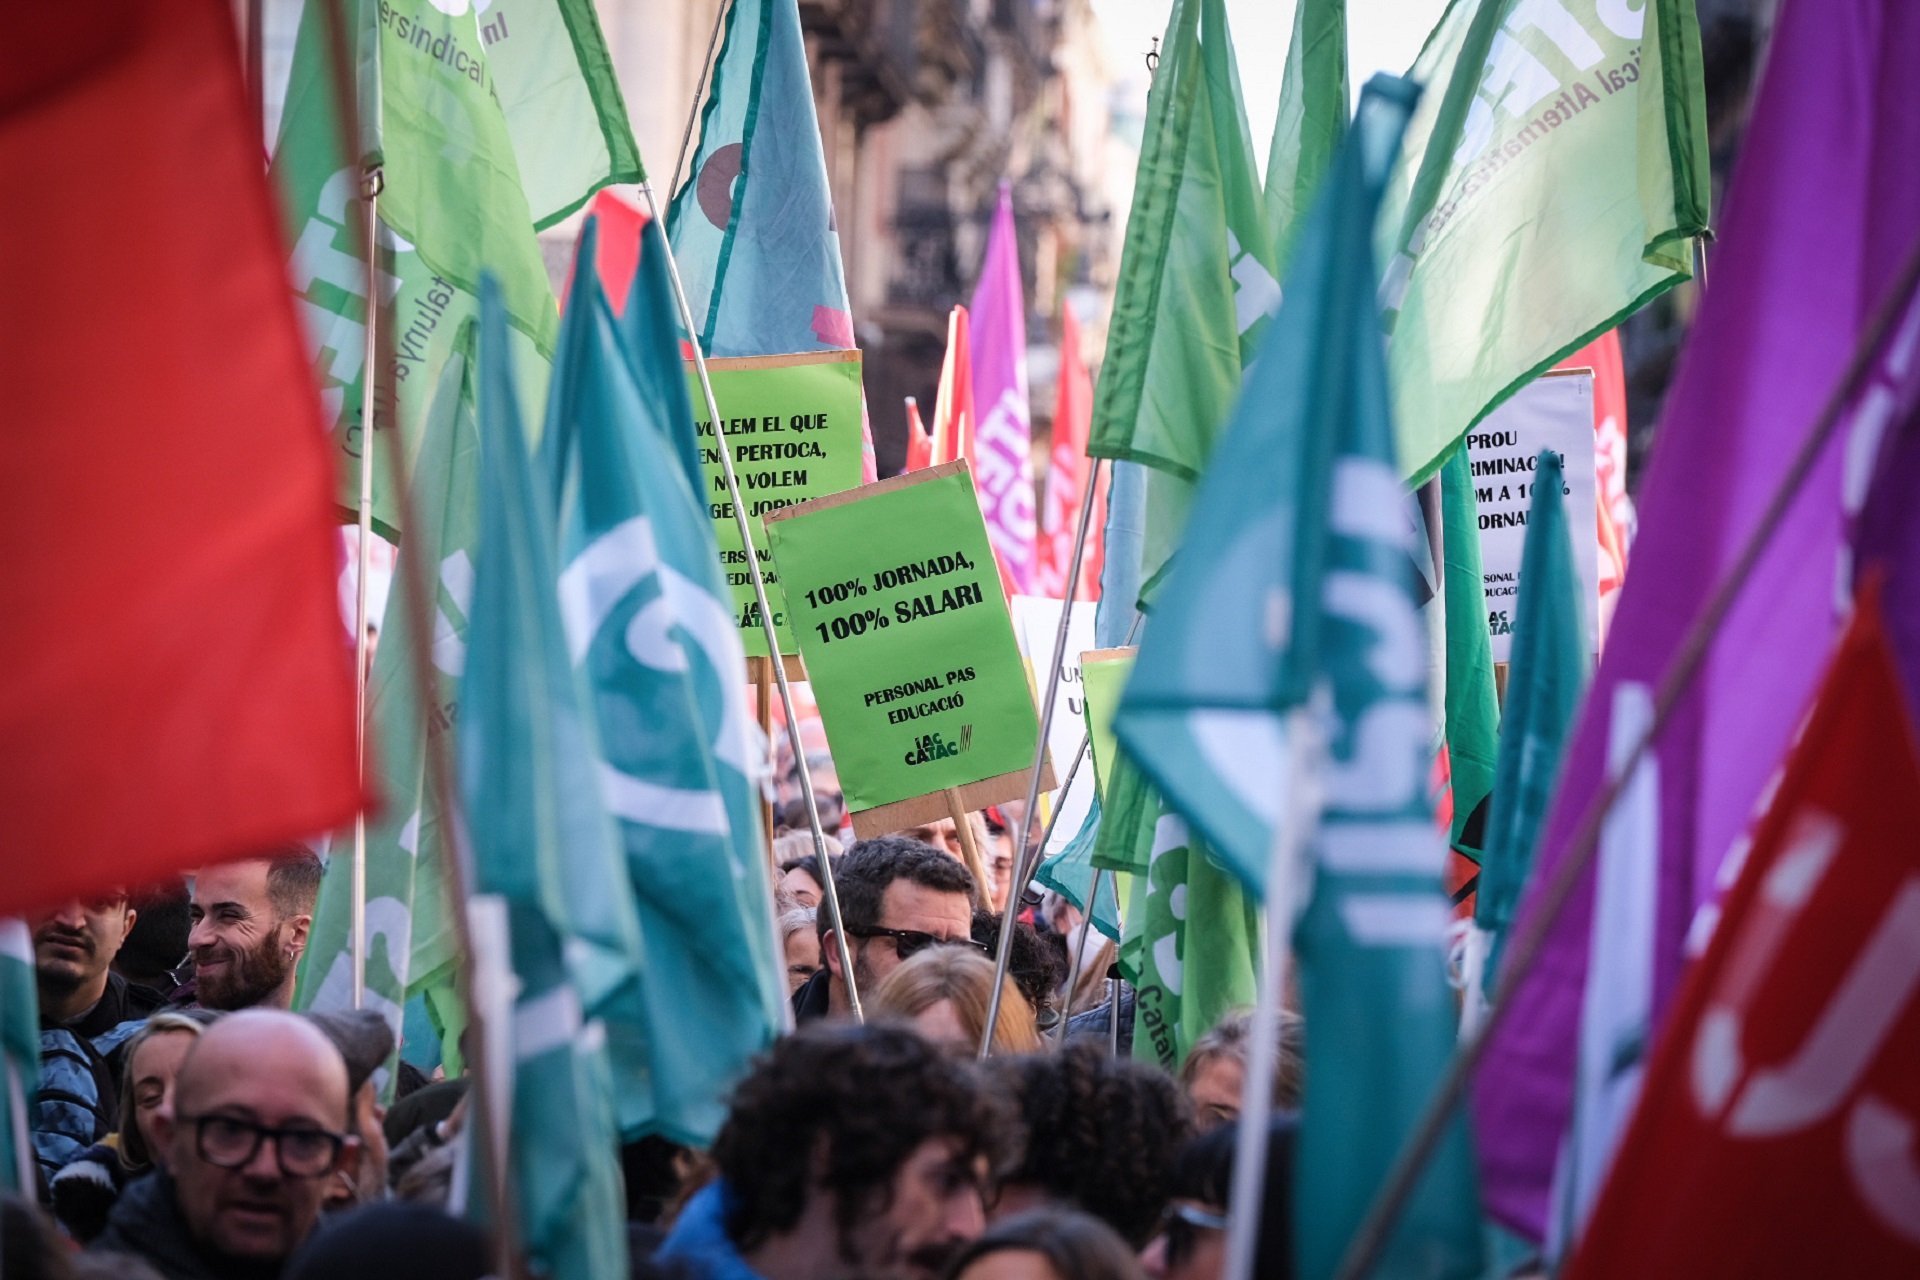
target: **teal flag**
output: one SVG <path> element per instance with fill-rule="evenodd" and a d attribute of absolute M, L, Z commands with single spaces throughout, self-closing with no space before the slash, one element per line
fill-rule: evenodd
<path fill-rule="evenodd" d="M 1095 869 L 1092 858 L 1098 832 L 1102 824 L 1100 803 L 1095 798 L 1078 831 L 1065 847 L 1042 863 L 1035 873 L 1035 879 L 1042 885 L 1059 893 L 1084 914 L 1089 915 L 1095 930 L 1117 943 L 1122 939 L 1116 877 L 1109 874 L 1100 878 L 1098 899 L 1090 909 L 1088 904 L 1094 890 Z"/>
<path fill-rule="evenodd" d="M 714 356 L 739 356 L 853 347 L 853 327 L 797 0 L 733 0 L 691 168 L 668 213 L 668 230 L 703 350 Z"/>
<path fill-rule="evenodd" d="M 1462 444 L 1443 465 L 1440 476 L 1444 560 L 1442 578 L 1445 655 L 1444 721 L 1452 791 L 1453 814 L 1449 836 L 1454 849 L 1477 861 L 1482 854 L 1488 797 L 1493 785 L 1500 715 L 1489 633 L 1475 493 L 1467 451 Z"/>
<path fill-rule="evenodd" d="M 624 846 L 626 876 L 640 916 L 647 1002 L 642 1023 L 631 1029 L 648 1068 L 653 1093 L 649 1113 L 621 1115 L 628 1138 L 654 1132 L 691 1146 L 710 1144 L 724 1119 L 726 1093 L 783 1028 L 786 1008 L 783 959 L 777 959 L 756 785 L 763 755 L 746 701 L 745 660 L 722 581 L 710 516 L 691 485 L 683 447 L 695 438 L 665 269 L 666 243 L 656 222 L 645 227 L 641 265 L 627 305 L 633 349 L 627 350 L 594 270 L 596 231 L 591 222 L 583 237 L 553 385 L 542 459 L 559 494 L 563 566 L 558 585 L 571 662 L 587 683 L 602 736 L 597 784 Z M 609 1026 L 617 1048 L 624 1029 Z"/>
<path fill-rule="evenodd" d="M 441 375 L 410 479 L 416 551 L 426 569 L 434 687 L 422 692 L 415 677 L 407 576 L 396 574 L 369 683 L 369 716 L 375 745 L 370 757 L 383 808 L 367 822 L 365 1006 L 385 1015 L 400 1040 L 404 1008 L 416 994 L 452 991 L 455 936 L 448 893 L 449 823 L 427 779 L 428 743 L 450 732 L 457 721 L 478 528 L 479 456 L 471 362 L 473 326 L 468 323 Z M 350 937 L 352 911 L 351 842 L 336 838 L 315 911 L 295 998 L 296 1009 L 337 1010 L 353 1007 Z M 390 1101 L 396 1078 L 389 1072 L 381 1087 Z M 456 1029 L 441 1025 L 444 1040 Z"/>
<path fill-rule="evenodd" d="M 1692 239 L 1707 227 L 1709 164 L 1699 33 L 1693 0 L 1570 0 L 1546 5 L 1524 0 L 1456 0 L 1447 8 L 1410 74 L 1429 90 L 1412 120 L 1376 226 L 1385 274 L 1381 292 L 1392 337 L 1390 364 L 1401 466 L 1415 482 L 1431 477 L 1466 430 L 1520 386 L 1691 273 Z"/>
<path fill-rule="evenodd" d="M 1325 744 L 1320 821 L 1302 833 L 1312 863 L 1293 940 L 1307 1035 L 1307 1089 L 1296 1162 L 1295 1237 L 1300 1276 L 1330 1276 L 1443 1070 L 1455 1036 L 1455 1007 L 1444 969 L 1448 906 L 1440 885 L 1444 850 L 1427 791 L 1431 758 L 1427 635 L 1417 609 L 1412 558 L 1418 544 L 1395 462 L 1369 230 L 1384 175 L 1417 92 L 1403 80 L 1374 80 L 1289 261 L 1285 304 L 1265 340 L 1246 394 L 1200 491 L 1194 523 L 1143 645 L 1115 726 L 1120 740 L 1195 826 L 1219 828 L 1228 866 L 1259 891 L 1289 770 L 1320 753 L 1296 740 L 1282 715 L 1298 709 Z M 1399 1221 L 1379 1275 L 1438 1277 L 1477 1274 L 1480 1218 L 1464 1124 L 1454 1124 Z"/>
<path fill-rule="evenodd" d="M 31 1197 L 36 1193 L 37 1180 L 29 1119 L 40 1075 L 37 988 L 31 935 L 22 919 L 0 918 L 0 1108 L 0 1189 Z"/>
<path fill-rule="evenodd" d="M 1497 974 L 1500 945 L 1516 916 L 1559 773 L 1560 764 L 1588 679 L 1590 662 L 1564 499 L 1563 462 L 1558 455 L 1544 450 L 1538 458 L 1522 556 L 1504 721 L 1474 919 L 1477 927 L 1491 937 L 1480 989 L 1490 992 Z"/>
<path fill-rule="evenodd" d="M 1221 435 L 1266 321 L 1279 299 L 1273 252 L 1237 75 L 1224 0 L 1175 0 L 1149 98 L 1147 120 L 1114 301 L 1106 358 L 1097 387 L 1088 451 L 1090 456 L 1142 463 L 1147 467 L 1144 542 L 1141 554 L 1142 598 L 1151 598 L 1187 518 L 1196 483 Z"/>
<path fill-rule="evenodd" d="M 571 664 L 558 598 L 550 498 L 535 476 L 519 417 L 503 306 L 488 281 L 481 290 L 478 415 L 482 446 L 481 513 L 458 744 L 475 896 L 503 902 L 516 990 L 512 1011 L 511 1062 L 493 1065 L 512 1074 L 509 1176 L 528 1253 L 543 1270 L 571 1280 L 625 1273 L 625 1240 L 614 1106 L 651 1105 L 643 1064 L 608 1062 L 607 1028 L 640 1024 L 640 932 L 612 823 L 602 805 L 592 705 Z"/>
<path fill-rule="evenodd" d="M 1349 104 L 1345 0 L 1297 0 L 1266 173 L 1265 204 L 1269 235 L 1279 267 L 1285 268 L 1298 230 L 1328 169 L 1346 127 Z"/>

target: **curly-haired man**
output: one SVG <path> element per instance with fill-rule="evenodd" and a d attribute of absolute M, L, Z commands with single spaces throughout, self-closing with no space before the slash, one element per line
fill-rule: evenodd
<path fill-rule="evenodd" d="M 1016 1145 L 1011 1119 L 972 1064 L 942 1054 L 906 1027 L 820 1024 L 803 1029 L 777 1044 L 738 1088 L 712 1154 L 720 1178 L 692 1198 L 658 1256 L 681 1265 L 697 1280 L 825 1280 L 857 1270 L 934 1278 L 953 1254 L 984 1229 L 984 1203 L 996 1174 L 1007 1165 Z"/>

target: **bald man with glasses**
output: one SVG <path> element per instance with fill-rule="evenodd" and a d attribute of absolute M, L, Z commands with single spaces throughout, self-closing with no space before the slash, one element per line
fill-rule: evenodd
<path fill-rule="evenodd" d="M 93 1250 L 136 1255 L 169 1280 L 271 1280 L 315 1228 L 330 1179 L 356 1166 L 360 1155 L 349 1116 L 347 1067 L 336 1047 L 316 1025 L 291 1013 L 256 1008 L 226 1015 L 201 1035 L 178 1071 L 171 1109 L 155 1117 L 159 1169 L 126 1189 Z"/>

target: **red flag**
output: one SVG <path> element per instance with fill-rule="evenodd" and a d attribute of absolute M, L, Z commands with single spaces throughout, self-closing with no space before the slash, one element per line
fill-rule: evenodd
<path fill-rule="evenodd" d="M 1060 349 L 1061 355 L 1049 466 L 1042 514 L 1037 582 L 1041 596 L 1062 597 L 1071 561 L 1072 547 L 1091 461 L 1086 453 L 1092 406 L 1092 382 L 1081 354 L 1079 326 L 1070 308 L 1063 308 Z M 1088 581 L 1083 552 L 1081 587 Z M 1093 598 L 1080 591 L 1076 598 Z"/>
<path fill-rule="evenodd" d="M 587 213 L 598 220 L 596 263 L 602 287 L 616 314 L 624 313 L 628 293 L 638 266 L 641 236 L 648 219 L 647 211 L 632 187 L 605 187 L 593 195 Z M 561 303 L 564 308 L 577 264 L 577 253 L 561 293 Z"/>
<path fill-rule="evenodd" d="M 922 422 L 915 397 L 905 397 L 905 404 L 907 419 L 907 439 L 903 471 L 910 473 L 932 465 L 932 440 Z"/>
<path fill-rule="evenodd" d="M 1603 636 L 1624 582 L 1633 509 L 1626 487 L 1627 445 L 1627 405 L 1623 363 L 1618 330 L 1609 330 L 1560 362 L 1559 368 L 1592 368 L 1594 375 L 1596 450 L 1596 509 L 1599 562 L 1600 627 Z"/>
<path fill-rule="evenodd" d="M 974 435 L 975 419 L 968 314 L 964 307 L 956 305 L 951 310 L 949 320 L 949 340 L 942 366 L 932 426 L 932 463 L 939 464 L 965 458 L 971 465 L 974 461 Z"/>
<path fill-rule="evenodd" d="M 1920 1274 L 1920 867 L 1920 764 L 1876 603 L 1869 595 L 1860 603 L 1702 959 L 1688 977 L 1648 1072 L 1646 1088 L 1568 1276 L 1912 1277 Z"/>
<path fill-rule="evenodd" d="M 350 647 L 334 597 L 339 548 L 331 513 L 334 481 L 314 377 L 287 286 L 287 250 L 270 197 L 227 0 L 45 6 L 0 44 L 0 171 L 12 176 L 0 214 L 0 383 L 5 388 L 8 430 L 0 434 L 1 542 L 10 549 L 0 643 L 8 673 L 0 688 L 0 805 L 6 824 L 0 915 L 262 849 L 343 824 L 358 806 Z"/>

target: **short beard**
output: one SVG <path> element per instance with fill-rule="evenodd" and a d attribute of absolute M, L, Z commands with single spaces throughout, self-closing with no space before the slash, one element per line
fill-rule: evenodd
<path fill-rule="evenodd" d="M 282 943 L 284 925 L 277 925 L 251 950 L 235 952 L 229 971 L 211 982 L 197 977 L 195 994 L 198 1003 L 207 1008 L 228 1011 L 252 1007 L 259 1004 L 283 985 L 292 970 L 293 961 L 286 956 Z"/>

